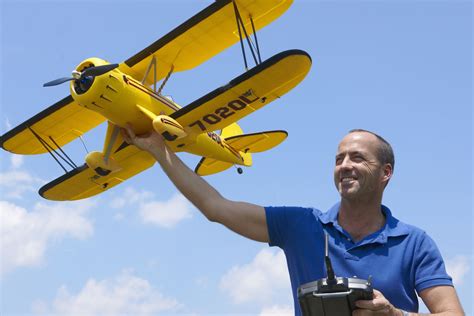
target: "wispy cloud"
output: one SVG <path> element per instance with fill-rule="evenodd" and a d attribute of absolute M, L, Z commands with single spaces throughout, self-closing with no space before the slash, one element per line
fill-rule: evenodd
<path fill-rule="evenodd" d="M 292 306 L 286 305 L 285 306 L 279 305 L 272 305 L 274 306 L 264 307 L 260 313 L 259 316 L 290 316 L 294 315 L 294 310 Z"/>
<path fill-rule="evenodd" d="M 172 228 L 182 221 L 192 217 L 192 205 L 180 194 L 176 194 L 166 201 L 161 201 L 153 200 L 154 194 L 148 191 L 138 191 L 132 188 L 127 188 L 121 196 L 114 199 L 109 203 L 112 208 L 118 209 L 126 207 L 134 207 L 138 209 L 138 213 L 144 223 L 151 224 L 165 228 Z M 125 216 L 121 213 L 116 213 L 115 218 L 120 221 Z"/>
<path fill-rule="evenodd" d="M 62 286 L 59 290 L 54 301 L 50 304 L 40 301 L 36 302 L 33 307 L 33 311 L 38 314 L 67 315 L 86 315 L 90 316 L 97 315 L 157 315 L 179 309 L 181 306 L 175 298 L 166 297 L 155 288 L 145 279 L 136 276 L 129 271 L 124 271 L 111 279 L 97 280 L 93 278 L 89 279 L 81 290 L 75 294 L 70 292 L 66 286 Z"/>
<path fill-rule="evenodd" d="M 180 194 L 176 194 L 169 201 L 155 201 L 144 203 L 140 206 L 139 212 L 144 222 L 167 228 L 171 228 L 175 226 L 181 221 L 192 217 L 192 214 L 189 202 Z"/>
<path fill-rule="evenodd" d="M 110 205 L 113 208 L 122 208 L 126 206 L 141 204 L 153 198 L 153 193 L 148 191 L 138 191 L 131 187 L 127 187 L 121 195 L 111 200 Z"/>
<path fill-rule="evenodd" d="M 20 155 L 12 154 L 10 158 L 11 166 L 14 169 L 16 169 L 22 166 L 24 157 Z"/>
<path fill-rule="evenodd" d="M 281 250 L 275 251 L 268 249 L 262 249 L 256 256 L 253 261 L 245 265 L 232 267 L 220 280 L 220 289 L 229 295 L 234 303 L 242 303 L 255 302 L 268 304 L 277 298 L 280 303 L 287 301 L 291 305 L 291 290 L 289 277 L 287 272 L 285 256 Z"/>
<path fill-rule="evenodd" d="M 471 270 L 471 264 L 468 256 L 464 255 L 459 255 L 447 260 L 446 261 L 446 268 L 448 273 L 453 279 L 453 283 L 458 286 L 464 283 L 466 274 Z"/>
<path fill-rule="evenodd" d="M 25 193 L 30 192 L 36 192 L 40 186 L 47 182 L 36 177 L 25 171 L 17 169 L 13 169 L 2 173 L 0 173 L 0 187 L 2 191 L 2 197 L 10 199 L 18 199 L 22 198 Z M 21 165 L 20 163 L 16 162 L 16 164 Z"/>
<path fill-rule="evenodd" d="M 6 118 L 5 121 L 5 126 L 4 124 L 6 131 L 7 131 L 13 128 L 13 126 L 10 122 L 8 118 Z"/>
<path fill-rule="evenodd" d="M 28 211 L 24 208 L 7 201 L 0 201 L 0 246 L 2 250 L 1 273 L 5 273 L 19 267 L 34 266 L 39 264 L 43 261 L 46 250 L 48 246 L 52 241 L 60 238 L 71 237 L 81 239 L 89 237 L 93 232 L 93 227 L 91 222 L 86 217 L 86 213 L 93 207 L 94 203 L 89 200 L 88 201 L 54 204 L 38 203 L 33 207 L 33 211 Z"/>

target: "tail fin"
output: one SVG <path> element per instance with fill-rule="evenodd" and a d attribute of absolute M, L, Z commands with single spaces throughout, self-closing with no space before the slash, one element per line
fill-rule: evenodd
<path fill-rule="evenodd" d="M 243 132 L 239 125 L 237 123 L 233 123 L 224 128 L 222 130 L 220 137 L 225 139 L 226 138 L 233 136 L 239 135 L 243 134 Z"/>

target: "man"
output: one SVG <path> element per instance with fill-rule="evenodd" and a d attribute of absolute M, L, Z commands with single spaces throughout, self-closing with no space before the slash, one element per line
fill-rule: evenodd
<path fill-rule="evenodd" d="M 136 136 L 130 126 L 122 132 L 127 142 L 151 153 L 171 180 L 182 193 L 188 199 L 211 221 L 220 223 L 237 233 L 248 238 L 282 248 L 286 256 L 292 286 L 296 316 L 301 314 L 295 291 L 299 285 L 325 277 L 323 258 L 324 254 L 323 237 L 326 232 L 329 236 L 329 244 L 334 270 L 341 276 L 354 276 L 367 279 L 369 275 L 373 276 L 374 298 L 370 300 L 357 302 L 358 309 L 353 315 L 414 315 L 418 308 L 417 293 L 434 315 L 464 315 L 450 277 L 446 273 L 441 256 L 434 242 L 420 229 L 401 223 L 392 216 L 390 210 L 381 204 L 383 192 L 392 175 L 394 164 L 393 152 L 390 145 L 380 136 L 364 130 L 354 130 L 344 137 L 338 148 L 334 173 L 334 180 L 341 197 L 340 201 L 325 214 L 315 209 L 296 207 L 263 207 L 248 203 L 231 201 L 223 197 L 210 185 L 186 166 L 166 145 L 161 136 L 154 132 L 148 135 Z"/>

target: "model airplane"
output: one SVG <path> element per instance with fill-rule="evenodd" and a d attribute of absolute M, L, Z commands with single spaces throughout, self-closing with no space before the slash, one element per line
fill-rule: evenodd
<path fill-rule="evenodd" d="M 42 187 L 39 192 L 42 197 L 52 200 L 78 200 L 96 195 L 151 167 L 156 162 L 148 153 L 124 142 L 119 129 L 130 123 L 136 134 L 148 133 L 152 128 L 163 135 L 169 147 L 176 152 L 184 151 L 203 157 L 194 171 L 202 176 L 224 171 L 234 165 L 251 166 L 251 153 L 266 151 L 281 143 L 288 134 L 283 131 L 272 131 L 244 134 L 236 122 L 291 90 L 305 77 L 311 66 L 311 59 L 305 51 L 293 50 L 280 53 L 262 62 L 259 53 L 256 31 L 273 21 L 287 10 L 293 0 L 218 0 L 145 49 L 120 64 L 111 64 L 99 58 L 89 58 L 80 63 L 73 72 L 71 77 L 54 80 L 44 85 L 48 87 L 70 81 L 70 95 L 36 115 L 0 137 L 0 144 L 5 150 L 18 154 L 37 154 L 49 152 L 64 169 L 65 174 Z M 161 90 L 173 72 L 187 70 L 202 63 L 240 40 L 246 68 L 248 68 L 244 47 L 244 39 L 248 42 L 256 66 L 226 84 L 182 108 L 161 94 Z M 84 165 L 77 167 L 60 148 L 106 120 L 108 125 L 103 150 L 86 154 Z M 73 169 L 68 171 L 61 163 L 60 158 Z M 252 33 L 256 46 L 250 43 Z M 161 80 L 161 85 L 157 90 L 157 82 Z"/>

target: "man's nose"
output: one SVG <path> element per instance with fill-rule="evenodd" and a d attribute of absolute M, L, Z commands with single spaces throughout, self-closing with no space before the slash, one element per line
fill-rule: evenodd
<path fill-rule="evenodd" d="M 344 157 L 342 161 L 340 166 L 342 167 L 340 168 L 347 169 L 351 169 L 352 167 L 352 162 L 349 156 L 348 155 Z"/>

